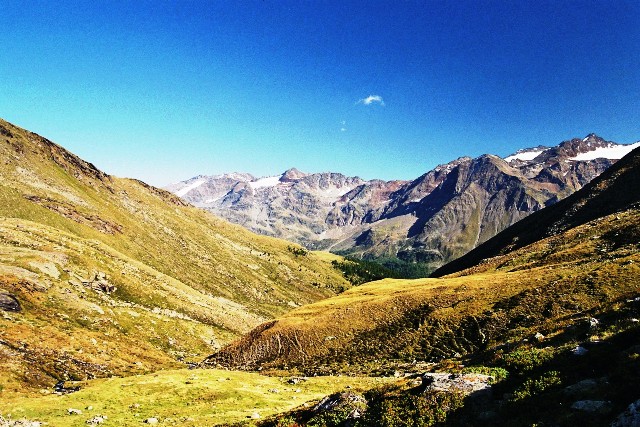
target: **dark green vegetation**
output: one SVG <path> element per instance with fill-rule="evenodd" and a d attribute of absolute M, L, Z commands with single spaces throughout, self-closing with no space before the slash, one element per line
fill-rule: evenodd
<path fill-rule="evenodd" d="M 347 257 L 343 260 L 335 260 L 331 262 L 332 266 L 341 272 L 350 283 L 355 286 L 360 285 L 364 283 L 391 277 L 399 278 L 403 277 L 400 274 L 385 267 L 375 262 L 349 257 Z"/>
<path fill-rule="evenodd" d="M 384 278 L 398 278 L 411 279 L 428 277 L 434 270 L 429 264 L 418 260 L 407 261 L 397 257 L 381 256 L 376 257 L 364 255 L 363 259 L 350 255 L 348 251 L 335 251 L 336 254 L 342 256 L 346 259 L 356 262 L 361 262 L 365 270 L 371 270 L 376 273 L 370 275 L 371 279 L 359 283 L 363 283 Z"/>

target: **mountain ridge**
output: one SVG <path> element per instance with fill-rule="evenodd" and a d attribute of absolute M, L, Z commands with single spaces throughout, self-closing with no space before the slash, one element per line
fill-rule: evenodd
<path fill-rule="evenodd" d="M 420 268 L 415 274 L 422 275 L 464 254 L 505 228 L 531 213 L 556 202 L 580 188 L 615 162 L 615 158 L 589 158 L 574 160 L 585 153 L 601 153 L 615 157 L 639 144 L 624 145 L 606 141 L 593 133 L 586 137 L 567 140 L 554 147 L 539 146 L 520 150 L 504 159 L 488 154 L 476 158 L 462 157 L 437 167 L 412 181 L 365 180 L 330 172 L 308 174 L 295 170 L 296 175 L 283 178 L 287 173 L 258 179 L 248 174 L 239 181 L 224 175 L 199 177 L 196 188 L 187 187 L 192 180 L 165 187 L 194 204 L 258 233 L 285 238 L 314 249 L 330 250 L 337 253 L 381 261 L 389 266 L 398 264 Z"/>

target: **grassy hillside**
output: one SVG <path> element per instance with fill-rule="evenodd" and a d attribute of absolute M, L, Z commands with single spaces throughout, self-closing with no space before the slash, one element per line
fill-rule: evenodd
<path fill-rule="evenodd" d="M 0 385 L 6 389 L 50 385 L 57 380 L 131 372 L 146 372 L 176 365 L 179 360 L 197 360 L 245 331 L 294 307 L 322 299 L 350 286 L 325 255 L 293 251 L 290 243 L 253 234 L 185 204 L 172 194 L 134 180 L 111 177 L 46 139 L 0 120 L 0 301 L 18 301 L 21 311 L 0 310 L 0 363 L 3 374 Z"/>
<path fill-rule="evenodd" d="M 482 351 L 533 335 L 538 331 L 546 335 L 558 334 L 585 317 L 592 317 L 640 294 L 639 211 L 632 209 L 593 221 L 557 236 L 546 239 L 486 263 L 468 275 L 448 278 L 407 280 L 387 279 L 354 288 L 338 296 L 296 309 L 273 321 L 267 322 L 211 357 L 211 361 L 247 368 L 295 366 L 308 371 L 362 371 L 395 365 L 390 362 L 435 361 Z"/>
<path fill-rule="evenodd" d="M 455 274 L 439 278 L 412 280 L 387 279 L 353 288 L 340 295 L 291 311 L 275 321 L 267 322 L 208 358 L 207 362 L 248 369 L 292 367 L 308 374 L 338 372 L 386 374 L 410 373 L 414 377 L 425 371 L 489 374 L 497 381 L 488 395 L 463 397 L 456 389 L 441 392 L 422 385 L 409 384 L 367 393 L 366 414 L 352 426 L 493 425 L 583 425 L 594 426 L 607 425 L 637 399 L 640 389 L 640 325 L 640 208 L 638 194 L 639 151 L 620 161 L 611 172 L 563 203 L 533 216 L 541 222 L 520 224 L 502 234 L 506 239 L 490 241 L 497 254 Z M 302 409 L 287 416 L 301 425 L 313 425 L 319 414 Z"/>
<path fill-rule="evenodd" d="M 208 361 L 246 369 L 286 367 L 306 373 L 408 374 L 414 376 L 426 371 L 491 374 L 498 380 L 489 395 L 463 397 L 455 388 L 448 391 L 427 391 L 413 383 L 365 393 L 367 403 L 365 416 L 351 425 L 372 427 L 448 425 L 454 426 L 607 425 L 640 395 L 640 263 L 640 210 L 631 208 L 587 223 L 484 262 L 459 274 L 437 279 L 399 280 L 387 279 L 353 288 L 338 296 L 296 309 L 275 320 L 264 324 L 210 357 Z M 314 426 L 320 414 L 300 409 L 280 419 Z M 295 424 L 277 424 L 276 420 L 264 426 Z"/>

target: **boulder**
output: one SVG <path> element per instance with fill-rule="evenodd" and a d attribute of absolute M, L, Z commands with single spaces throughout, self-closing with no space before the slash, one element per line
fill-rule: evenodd
<path fill-rule="evenodd" d="M 103 424 L 105 421 L 106 417 L 99 415 L 98 415 L 91 418 L 86 421 L 86 424 L 91 425 L 96 425 Z"/>
<path fill-rule="evenodd" d="M 627 409 L 622 413 L 612 422 L 611 427 L 635 427 L 640 426 L 640 399 L 629 405 Z"/>
<path fill-rule="evenodd" d="M 586 354 L 589 351 L 584 347 L 580 346 L 576 346 L 572 351 L 573 354 L 578 356 L 582 356 Z"/>
<path fill-rule="evenodd" d="M 16 297 L 8 292 L 0 291 L 0 310 L 8 311 L 13 312 L 20 312 L 22 309 L 20 304 Z"/>
<path fill-rule="evenodd" d="M 604 414 L 608 413 L 611 409 L 611 402 L 607 401 L 597 400 L 582 400 L 572 403 L 571 409 L 583 412 L 595 413 Z"/>
<path fill-rule="evenodd" d="M 572 396 L 580 396 L 591 393 L 597 390 L 600 384 L 604 382 L 603 380 L 589 379 L 585 379 L 567 387 L 563 391 L 565 395 Z"/>

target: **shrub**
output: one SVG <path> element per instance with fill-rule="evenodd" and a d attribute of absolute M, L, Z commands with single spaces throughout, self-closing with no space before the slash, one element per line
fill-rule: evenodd
<path fill-rule="evenodd" d="M 550 371 L 534 379 L 528 379 L 519 387 L 515 390 L 511 399 L 513 401 L 517 401 L 534 396 L 548 389 L 561 385 L 562 383 L 559 371 Z"/>

